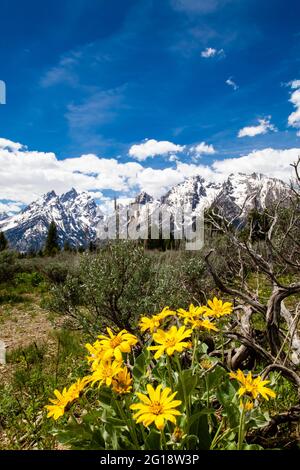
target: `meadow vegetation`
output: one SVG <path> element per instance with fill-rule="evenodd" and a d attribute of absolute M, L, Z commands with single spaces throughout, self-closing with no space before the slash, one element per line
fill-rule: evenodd
<path fill-rule="evenodd" d="M 140 242 L 114 242 L 100 248 L 77 253 L 68 248 L 60 252 L 58 248 L 36 255 L 19 255 L 5 246 L 0 253 L 0 338 L 7 343 L 7 364 L 1 366 L 0 395 L 0 449 L 233 449 L 299 448 L 300 388 L 300 353 L 299 322 L 300 316 L 299 195 L 296 191 L 288 206 L 285 202 L 262 213 L 251 212 L 246 227 L 238 228 L 212 208 L 206 218 L 206 246 L 199 252 L 186 252 L 179 247 L 165 250 L 158 244 L 154 250 Z"/>

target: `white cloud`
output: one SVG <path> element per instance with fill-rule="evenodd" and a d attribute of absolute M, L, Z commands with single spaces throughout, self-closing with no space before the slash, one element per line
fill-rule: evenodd
<path fill-rule="evenodd" d="M 112 158 L 108 159 L 99 157 L 93 154 L 82 155 L 81 157 L 58 160 L 53 152 L 47 152 L 30 151 L 20 144 L 2 139 L 0 150 L 0 211 L 15 211 L 24 204 L 28 204 L 41 195 L 53 189 L 59 194 L 68 190 L 72 187 L 81 190 L 91 191 L 92 195 L 101 199 L 100 205 L 109 207 L 111 199 L 103 196 L 101 191 L 112 190 L 118 192 L 118 198 L 130 198 L 139 192 L 143 190 L 156 197 L 160 196 L 176 184 L 180 183 L 187 177 L 198 174 L 211 181 L 223 181 L 230 173 L 241 172 L 248 174 L 255 172 L 260 172 L 272 177 L 276 177 L 288 182 L 292 174 L 291 163 L 295 162 L 300 152 L 300 148 L 284 149 L 276 149 L 268 148 L 250 153 L 240 157 L 217 160 L 211 165 L 206 165 L 194 163 L 185 163 L 177 161 L 168 167 L 157 169 L 142 166 L 139 162 L 120 163 L 117 159 Z"/>
<path fill-rule="evenodd" d="M 201 57 L 206 58 L 211 58 L 216 56 L 216 55 L 220 56 L 224 56 L 224 50 L 222 49 L 218 50 L 214 48 L 208 47 L 201 52 Z"/>
<path fill-rule="evenodd" d="M 137 174 L 142 171 L 143 167 L 135 162 L 120 163 L 115 159 L 108 159 L 100 158 L 95 155 L 84 155 L 78 158 L 68 158 L 64 160 L 58 160 L 53 152 L 46 153 L 34 151 L 20 150 L 16 148 L 0 148 L 0 200 L 4 199 L 27 204 L 41 195 L 53 189 L 59 194 L 68 190 L 73 187 L 79 190 L 96 190 L 109 189 L 125 192 L 136 184 Z"/>
<path fill-rule="evenodd" d="M 294 80 L 290 82 L 289 82 L 288 86 L 289 84 L 291 88 L 294 89 L 300 88 L 300 80 Z"/>
<path fill-rule="evenodd" d="M 199 144 L 193 147 L 191 147 L 191 151 L 192 151 L 199 155 L 205 154 L 212 155 L 216 153 L 216 151 L 212 144 L 208 144 L 203 141 Z"/>
<path fill-rule="evenodd" d="M 295 80 L 291 82 L 290 81 L 290 85 L 293 91 L 289 100 L 293 105 L 295 107 L 295 111 L 290 114 L 288 118 L 288 125 L 297 129 L 300 129 L 300 80 Z M 297 132 L 297 135 L 299 135 L 299 132 Z"/>
<path fill-rule="evenodd" d="M 238 90 L 239 87 L 236 83 L 232 78 L 233 77 L 231 77 L 227 79 L 225 83 L 233 88 L 235 91 Z"/>
<path fill-rule="evenodd" d="M 201 56 L 204 58 L 208 58 L 213 57 L 217 54 L 217 50 L 214 48 L 209 47 L 207 48 L 201 52 Z"/>
<path fill-rule="evenodd" d="M 176 154 L 171 154 L 169 158 L 169 161 L 172 162 L 176 162 L 180 159 L 179 158 Z"/>
<path fill-rule="evenodd" d="M 13 151 L 17 151 L 21 149 L 23 146 L 22 144 L 14 142 L 8 139 L 2 138 L 0 138 L 0 150 L 3 149 L 8 149 Z"/>
<path fill-rule="evenodd" d="M 150 157 L 153 157 L 159 155 L 165 155 L 171 152 L 177 153 L 183 151 L 184 146 L 177 145 L 171 142 L 167 141 L 158 141 L 154 139 L 150 139 L 143 142 L 145 143 L 132 145 L 129 151 L 129 155 L 139 161 L 143 161 Z"/>
<path fill-rule="evenodd" d="M 293 174 L 291 164 L 297 160 L 300 150 L 300 148 L 282 149 L 265 148 L 261 150 L 255 150 L 244 156 L 215 161 L 212 166 L 215 173 L 225 176 L 231 173 L 235 173 L 239 172 L 249 174 L 255 172 L 264 174 L 268 176 L 277 178 L 282 180 L 288 182 Z"/>
<path fill-rule="evenodd" d="M 266 117 L 266 118 L 258 120 L 259 124 L 255 126 L 251 126 L 245 127 L 239 130 L 238 135 L 239 138 L 248 136 L 249 137 L 253 137 L 257 135 L 264 134 L 265 134 L 269 131 L 277 131 L 276 127 L 270 122 L 271 117 Z"/>

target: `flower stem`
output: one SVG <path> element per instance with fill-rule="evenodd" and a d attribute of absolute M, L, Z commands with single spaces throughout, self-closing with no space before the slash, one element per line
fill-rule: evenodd
<path fill-rule="evenodd" d="M 161 450 L 167 450 L 167 446 L 165 434 L 164 429 L 162 429 L 161 432 Z"/>
<path fill-rule="evenodd" d="M 136 446 L 137 450 L 140 447 L 138 441 L 134 426 L 133 422 L 131 420 L 131 416 L 129 420 L 124 411 L 118 400 L 116 400 L 116 404 L 119 412 L 121 416 L 125 422 L 130 434 L 133 441 Z"/>
<path fill-rule="evenodd" d="M 167 365 L 169 377 L 171 390 L 174 391 L 175 387 L 174 386 L 173 376 L 171 366 L 170 359 L 168 355 L 167 355 L 166 359 L 167 363 Z"/>
<path fill-rule="evenodd" d="M 243 404 L 241 409 L 239 425 L 238 440 L 238 450 L 242 450 L 245 432 L 245 410 Z"/>
<path fill-rule="evenodd" d="M 186 412 L 186 429 L 188 433 L 189 426 L 190 406 L 189 402 L 189 398 L 187 394 L 185 384 L 182 378 L 182 371 L 180 361 L 178 356 L 176 354 L 175 358 L 178 366 L 179 378 L 183 392 L 185 406 Z"/>
<path fill-rule="evenodd" d="M 196 352 L 198 344 L 198 334 L 196 333 L 195 335 L 193 349 L 192 361 L 192 365 L 191 366 L 193 371 L 196 356 Z"/>
<path fill-rule="evenodd" d="M 224 336 L 222 331 L 221 334 L 221 344 L 222 360 L 223 365 L 224 363 Z"/>
<path fill-rule="evenodd" d="M 210 399 L 209 392 L 209 383 L 208 378 L 206 373 L 205 375 L 205 381 L 206 387 L 207 401 L 206 399 L 207 404 L 207 408 L 211 407 L 210 406 L 210 404 L 209 397 Z"/>
<path fill-rule="evenodd" d="M 129 418 L 130 428 L 132 432 L 132 434 L 134 438 L 134 442 L 139 448 L 139 444 L 138 437 L 136 431 L 135 422 L 133 421 L 130 409 L 130 406 L 128 401 L 128 397 L 125 397 L 125 401 L 126 407 L 128 411 Z"/>

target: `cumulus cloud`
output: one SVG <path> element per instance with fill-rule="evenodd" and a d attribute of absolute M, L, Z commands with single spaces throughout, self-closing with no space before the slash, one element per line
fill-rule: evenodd
<path fill-rule="evenodd" d="M 16 151 L 20 150 L 23 146 L 22 144 L 14 142 L 8 139 L 2 138 L 0 138 L 0 150 L 3 149 L 7 149 L 11 150 Z"/>
<path fill-rule="evenodd" d="M 133 145 L 131 147 L 129 150 L 129 155 L 139 161 L 143 161 L 150 157 L 154 157 L 158 155 L 165 155 L 171 153 L 183 152 L 184 146 L 177 145 L 169 141 L 158 141 L 154 139 L 149 139 L 142 143 Z"/>
<path fill-rule="evenodd" d="M 288 118 L 288 125 L 297 129 L 300 129 L 300 80 L 293 80 L 290 84 L 292 90 L 294 90 L 292 93 L 289 101 L 292 103 L 295 108 L 295 111 L 290 114 Z M 298 137 L 300 135 L 300 131 L 298 131 L 297 133 Z"/>
<path fill-rule="evenodd" d="M 138 172 L 142 171 L 143 167 L 135 162 L 120 163 L 115 159 L 106 159 L 91 155 L 83 155 L 78 158 L 68 158 L 64 160 L 58 160 L 53 152 L 46 153 L 42 152 L 24 150 L 16 148 L 0 148 L 0 200 L 9 200 L 16 202 L 28 203 L 43 194 L 53 189 L 59 194 L 68 190 L 72 187 L 82 190 L 96 190 L 109 189 L 125 192 L 135 184 Z"/>
<path fill-rule="evenodd" d="M 224 50 L 222 49 L 218 50 L 214 48 L 208 47 L 201 52 L 201 57 L 204 58 L 211 58 L 217 56 L 224 56 Z"/>
<path fill-rule="evenodd" d="M 225 83 L 229 86 L 233 88 L 235 91 L 238 90 L 239 86 L 236 83 L 232 78 L 233 77 L 231 77 L 227 79 Z"/>
<path fill-rule="evenodd" d="M 277 131 L 276 127 L 270 122 L 271 116 L 266 118 L 258 120 L 259 125 L 245 127 L 239 130 L 238 135 L 239 138 L 246 137 L 253 137 L 257 135 L 264 134 L 265 134 L 269 131 Z"/>
<path fill-rule="evenodd" d="M 297 160 L 300 150 L 299 148 L 281 149 L 266 148 L 261 150 L 255 150 L 244 156 L 233 158 L 229 158 L 221 160 L 215 161 L 212 166 L 214 172 L 225 176 L 231 173 L 235 173 L 239 172 L 249 174 L 255 172 L 264 174 L 268 176 L 277 178 L 282 180 L 288 182 L 293 174 L 291 164 Z"/>
<path fill-rule="evenodd" d="M 139 162 L 130 162 L 122 163 L 114 158 L 102 158 L 92 154 L 83 155 L 79 157 L 60 160 L 51 152 L 30 151 L 21 144 L 10 141 L 6 139 L 1 139 L 0 152 L 0 212 L 4 211 L 9 212 L 18 210 L 24 204 L 28 204 L 41 195 L 53 189 L 59 194 L 68 191 L 72 186 L 79 190 L 90 191 L 92 196 L 96 197 L 102 206 L 111 207 L 111 199 L 101 193 L 106 190 L 115 191 L 117 195 L 125 201 L 141 191 L 145 191 L 154 196 L 159 197 L 174 185 L 193 175 L 200 175 L 211 181 L 222 181 L 231 173 L 240 172 L 248 174 L 259 172 L 288 182 L 292 174 L 291 163 L 295 162 L 300 152 L 300 148 L 284 149 L 276 149 L 268 148 L 250 153 L 243 156 L 214 161 L 211 165 L 207 165 L 177 161 L 162 169 L 157 169 L 142 166 Z M 210 145 L 203 143 L 202 149 Z"/>
<path fill-rule="evenodd" d="M 207 144 L 204 141 L 193 147 L 191 147 L 191 151 L 196 153 L 198 155 L 204 155 L 202 154 L 212 155 L 216 153 L 216 151 L 212 144 Z"/>

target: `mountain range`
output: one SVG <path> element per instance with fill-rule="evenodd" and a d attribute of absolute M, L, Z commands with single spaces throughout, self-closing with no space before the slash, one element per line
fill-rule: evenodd
<path fill-rule="evenodd" d="M 60 196 L 53 191 L 47 193 L 15 215 L 0 214 L 0 231 L 4 232 L 9 242 L 9 246 L 22 252 L 37 251 L 43 247 L 51 221 L 55 222 L 57 227 L 59 242 L 62 247 L 67 240 L 72 247 L 87 246 L 90 241 L 95 241 L 110 216 L 104 216 L 89 192 L 78 192 L 74 188 Z M 239 173 L 230 175 L 223 183 L 217 183 L 206 181 L 200 176 L 189 177 L 183 182 L 175 186 L 160 198 L 156 199 L 144 192 L 138 195 L 133 201 L 141 206 L 136 216 L 138 223 L 142 225 L 150 213 L 159 208 L 163 208 L 172 214 L 176 209 L 184 204 L 190 204 L 195 215 L 205 208 L 215 207 L 228 218 L 236 217 L 242 223 L 251 209 L 262 210 L 269 206 L 280 198 L 290 196 L 290 186 L 278 179 L 271 178 L 261 174 L 254 173 L 249 175 Z"/>

